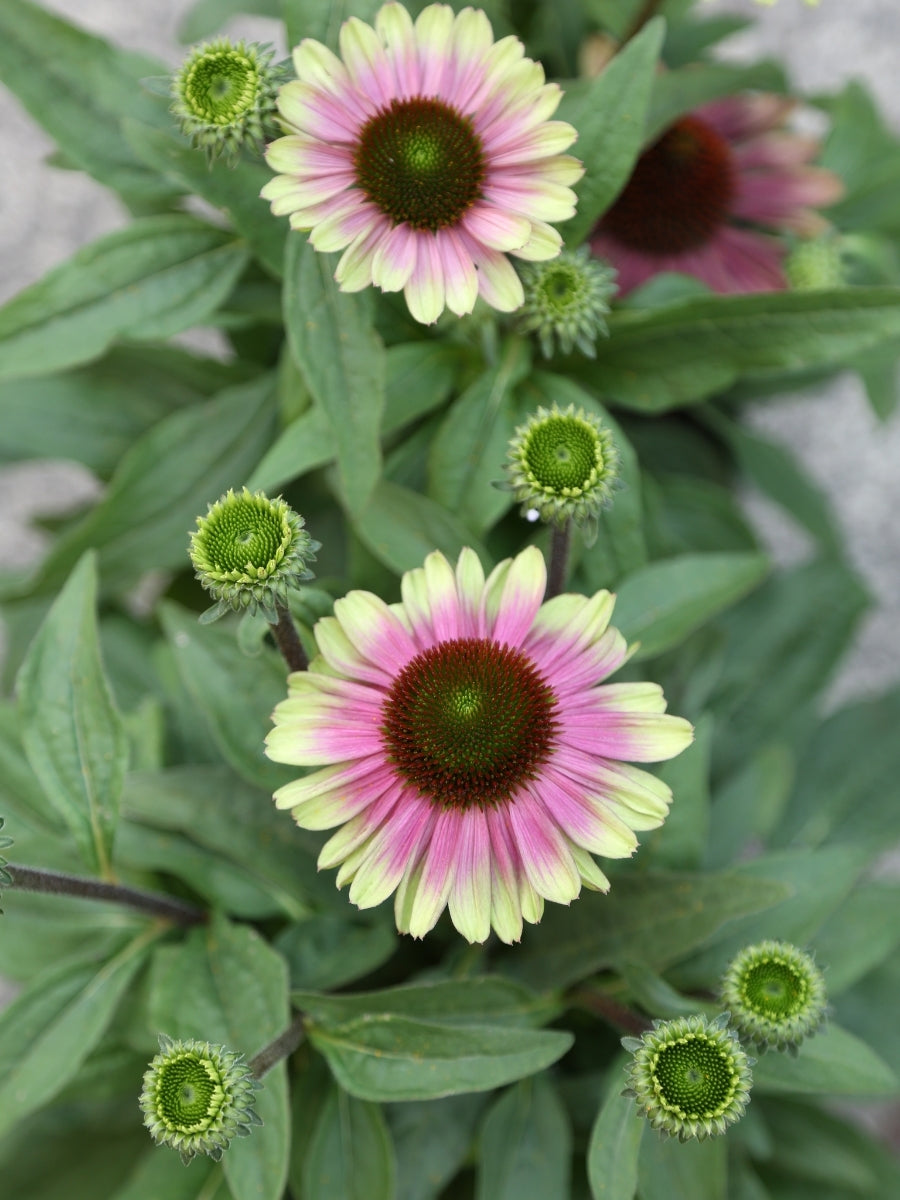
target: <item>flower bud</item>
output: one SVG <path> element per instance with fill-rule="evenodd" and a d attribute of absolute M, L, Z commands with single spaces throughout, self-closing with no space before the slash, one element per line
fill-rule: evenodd
<path fill-rule="evenodd" d="M 197 528 L 191 535 L 190 556 L 199 581 L 219 603 L 200 618 L 206 622 L 216 619 L 229 610 L 255 612 L 260 609 L 274 620 L 276 605 L 285 604 L 289 590 L 314 576 L 305 564 L 315 560 L 315 552 L 321 547 L 304 529 L 304 520 L 279 497 L 272 501 L 261 492 L 251 493 L 245 487 L 239 495 L 230 490 L 209 508 L 206 517 L 197 517 Z"/>
<path fill-rule="evenodd" d="M 210 162 L 222 156 L 233 163 L 238 158 L 243 147 L 248 146 L 261 153 L 267 130 L 274 133 L 277 91 L 287 77 L 282 67 L 269 65 L 274 54 L 271 48 L 255 43 L 233 43 L 223 38 L 195 47 L 173 77 L 171 86 L 172 112 L 195 147 L 204 149 Z"/>
<path fill-rule="evenodd" d="M 621 1043 L 633 1053 L 624 1094 L 633 1096 L 641 1113 L 656 1128 L 683 1141 L 692 1138 L 702 1139 L 725 1131 L 726 1127 L 740 1119 L 749 1100 L 752 1061 L 743 1050 L 735 1032 L 727 1028 L 728 1016 L 726 1012 L 712 1021 L 699 1014 L 667 1021 L 653 1021 L 653 1027 L 640 1038 L 624 1038 Z"/>
<path fill-rule="evenodd" d="M 610 312 L 609 301 L 616 291 L 615 270 L 602 260 L 591 258 L 586 246 L 574 251 L 564 250 L 553 260 L 523 264 L 520 269 L 524 292 L 524 302 L 517 314 L 517 325 L 521 332 L 537 334 L 544 358 L 552 358 L 557 341 L 562 354 L 571 354 L 576 347 L 588 357 L 595 358 L 595 341 L 598 336 L 609 336 L 604 316 Z"/>
<path fill-rule="evenodd" d="M 787 942 L 766 941 L 744 948 L 729 965 L 721 984 L 721 1000 L 731 1013 L 731 1021 L 740 1036 L 760 1050 L 772 1047 L 794 1053 L 803 1039 L 812 1035 L 824 1022 L 827 1010 L 827 996 L 824 978 L 811 956 Z"/>
<path fill-rule="evenodd" d="M 177 1149 L 185 1163 L 200 1153 L 218 1161 L 234 1136 L 249 1135 L 251 1125 L 262 1123 L 252 1106 L 254 1092 L 258 1085 L 240 1055 L 222 1046 L 194 1040 L 180 1041 L 160 1035 L 160 1053 L 153 1058 L 144 1076 L 140 1102 L 145 1124 L 156 1142 Z"/>

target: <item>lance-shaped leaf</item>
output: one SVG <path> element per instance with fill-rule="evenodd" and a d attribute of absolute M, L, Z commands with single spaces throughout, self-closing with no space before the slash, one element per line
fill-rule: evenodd
<path fill-rule="evenodd" d="M 570 1194 L 572 1133 L 568 1116 L 555 1090 L 544 1076 L 522 1082 L 507 1091 L 488 1112 L 482 1128 L 481 1153 L 476 1195 L 478 1200 L 545 1200 L 549 1197 L 562 1197 Z"/>
<path fill-rule="evenodd" d="M 623 406 L 644 413 L 660 412 L 694 403 L 728 387 L 743 376 L 770 371 L 842 364 L 859 353 L 900 337 L 900 288 L 884 286 L 846 289 L 837 291 L 768 293 L 761 295 L 703 297 L 651 310 L 623 309 L 609 317 L 610 338 L 598 346 L 597 361 L 572 363 L 572 373 L 589 388 Z"/>
<path fill-rule="evenodd" d="M 359 1100 L 332 1084 L 313 1131 L 302 1170 L 303 1197 L 312 1200 L 394 1200 L 396 1192 L 396 1164 L 391 1138 L 382 1109 L 377 1104 Z"/>
<path fill-rule="evenodd" d="M 117 337 L 154 341 L 172 336 L 208 319 L 229 294 L 248 259 L 247 248 L 231 234 L 182 215 L 144 218 L 87 246 L 0 309 L 0 379 L 23 378 L 75 366 L 99 357 Z"/>
<path fill-rule="evenodd" d="M 762 1056 L 753 1070 L 754 1089 L 760 1092 L 876 1096 L 897 1094 L 899 1085 L 895 1074 L 879 1055 L 864 1042 L 838 1025 L 832 1024 L 803 1042 L 796 1058 L 772 1053 Z"/>
<path fill-rule="evenodd" d="M 634 1200 L 637 1184 L 640 1147 L 646 1122 L 641 1118 L 632 1098 L 622 1095 L 627 1057 L 619 1056 L 610 1067 L 608 1091 L 592 1127 L 587 1156 L 587 1170 L 593 1200 Z"/>
<path fill-rule="evenodd" d="M 144 166 L 133 154 L 121 132 L 120 119 L 127 115 L 147 122 L 169 124 L 167 105 L 140 86 L 144 77 L 165 74 L 165 65 L 151 58 L 120 49 L 25 0 L 5 0 L 0 7 L 0 78 L 57 143 L 68 161 L 119 193 L 136 212 L 167 201 L 179 190 Z"/>
<path fill-rule="evenodd" d="M 379 435 L 385 392 L 385 354 L 383 345 L 371 322 L 369 298 L 363 295 L 342 293 L 333 278 L 333 258 L 317 253 L 303 236 L 295 235 L 288 238 L 285 265 L 284 314 L 291 351 L 310 392 L 326 414 L 334 431 L 339 475 L 344 499 L 351 513 L 362 513 L 381 472 L 381 455 Z"/>
<path fill-rule="evenodd" d="M 91 551 L 80 560 L 33 641 L 18 677 L 24 744 L 29 761 L 48 798 L 66 822 L 85 862 L 100 874 L 109 875 L 111 851 L 128 754 L 127 736 L 107 683 L 100 654 L 95 611 L 97 586 L 96 557 Z"/>
<path fill-rule="evenodd" d="M 585 164 L 585 175 L 576 188 L 578 203 L 576 215 L 564 224 L 563 232 L 568 246 L 578 245 L 587 237 L 596 221 L 610 205 L 626 183 L 641 149 L 645 135 L 645 122 L 665 26 L 663 20 L 651 20 L 589 85 L 566 99 L 558 114 L 575 125 L 580 134 L 573 150 Z"/>

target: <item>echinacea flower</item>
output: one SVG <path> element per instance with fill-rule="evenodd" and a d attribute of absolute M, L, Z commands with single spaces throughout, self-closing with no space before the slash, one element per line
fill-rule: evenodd
<path fill-rule="evenodd" d="M 729 965 L 722 980 L 721 991 L 722 1002 L 730 1009 L 732 1023 L 740 1035 L 762 1051 L 770 1046 L 795 1053 L 801 1042 L 816 1032 L 825 1021 L 827 1010 L 827 995 L 824 977 L 812 957 L 790 943 L 768 940 L 744 948 Z"/>
<path fill-rule="evenodd" d="M 750 1068 L 754 1062 L 744 1051 L 735 1032 L 727 1027 L 730 1015 L 723 1013 L 711 1021 L 701 1014 L 656 1022 L 641 1038 L 624 1037 L 621 1044 L 633 1054 L 628 1073 L 628 1085 L 623 1094 L 634 1096 L 640 1114 L 663 1133 L 683 1141 L 693 1138 L 700 1140 L 721 1133 L 742 1116 L 748 1103 L 752 1079 Z"/>
<path fill-rule="evenodd" d="M 614 598 L 604 590 L 591 597 L 564 593 L 542 604 L 547 579 L 543 556 L 533 547 L 498 565 L 487 579 L 476 553 L 463 549 L 455 570 L 439 551 L 402 578 L 402 604 L 388 605 L 370 592 L 352 591 L 314 628 L 319 654 L 307 671 L 289 676 L 289 698 L 277 705 L 267 753 L 277 761 L 320 769 L 279 789 L 275 802 L 309 830 L 341 826 L 320 851 L 319 867 L 339 867 L 337 886 L 350 883 L 350 900 L 362 908 L 374 907 L 394 893 L 397 929 L 422 938 L 447 906 L 454 925 L 471 942 L 483 942 L 493 928 L 505 943 L 520 939 L 523 921 L 538 922 L 546 899 L 568 905 L 584 885 L 605 891 L 610 885 L 590 855 L 628 857 L 636 848 L 635 832 L 662 824 L 672 795 L 665 783 L 621 760 L 656 761 L 675 756 L 692 741 L 689 722 L 667 714 L 661 688 L 653 683 L 600 684 L 628 657 L 624 637 L 609 624 Z"/>
<path fill-rule="evenodd" d="M 546 83 L 541 65 L 525 57 L 522 43 L 511 35 L 495 43 L 486 14 L 467 7 L 455 15 L 449 5 L 431 4 L 414 21 L 399 3 L 387 3 L 375 15 L 374 28 L 353 17 L 340 30 L 340 59 L 316 40 L 304 39 L 292 54 L 298 79 L 281 88 L 278 105 L 288 135 L 269 146 L 266 159 L 277 175 L 262 191 L 276 215 L 290 214 L 291 228 L 310 231 L 309 240 L 317 251 L 343 251 L 334 276 L 343 291 L 354 292 L 373 284 L 387 292 L 403 290 L 412 316 L 421 323 L 433 323 L 446 307 L 459 316 L 472 312 L 478 294 L 497 310 L 513 311 L 523 303 L 522 284 L 506 254 L 533 261 L 556 257 L 561 247 L 560 234 L 547 223 L 572 217 L 576 198 L 570 187 L 583 173 L 580 162 L 562 153 L 576 140 L 576 130 L 567 123 L 549 120 L 562 97 L 558 85 Z"/>
<path fill-rule="evenodd" d="M 788 284 L 781 264 L 788 247 L 780 232 L 812 237 L 827 228 L 827 222 L 813 209 L 834 203 L 844 191 L 840 179 L 831 171 L 809 165 L 819 144 L 784 127 L 795 102 L 775 94 L 730 96 L 707 104 L 676 121 L 641 155 L 624 189 L 589 237 L 592 251 L 616 267 L 620 291 L 625 294 L 660 272 L 681 272 L 697 277 L 718 293 L 744 293 L 784 289 Z"/>

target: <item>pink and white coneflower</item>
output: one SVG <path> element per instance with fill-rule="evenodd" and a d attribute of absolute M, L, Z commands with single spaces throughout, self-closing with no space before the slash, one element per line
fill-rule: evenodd
<path fill-rule="evenodd" d="M 832 171 L 808 165 L 819 149 L 817 141 L 788 130 L 784 124 L 795 102 L 775 94 L 731 96 L 706 105 L 673 123 L 641 156 L 626 187 L 595 228 L 590 240 L 591 250 L 617 268 L 619 291 L 625 294 L 659 272 L 674 271 L 693 275 L 719 293 L 744 293 L 784 289 L 788 286 L 782 266 L 787 246 L 776 234 L 788 232 L 807 237 L 824 231 L 828 223 L 813 209 L 833 203 L 842 196 L 843 184 Z"/>
<path fill-rule="evenodd" d="M 419 322 L 432 323 L 446 307 L 459 316 L 471 312 L 479 294 L 497 310 L 513 311 L 523 303 L 522 285 L 506 254 L 533 261 L 554 258 L 561 248 L 560 234 L 547 223 L 572 217 L 576 198 L 570 186 L 584 173 L 579 161 L 563 153 L 578 136 L 571 124 L 549 120 L 562 97 L 558 85 L 546 83 L 542 66 L 525 57 L 522 43 L 511 35 L 496 43 L 486 14 L 467 7 L 455 15 L 447 4 L 426 6 L 415 22 L 399 3 L 387 3 L 376 14 L 374 28 L 353 17 L 340 30 L 340 59 L 316 40 L 304 39 L 292 54 L 298 79 L 282 87 L 277 105 L 288 134 L 268 147 L 267 162 L 279 174 L 261 191 L 276 215 L 289 214 L 292 228 L 310 231 L 310 242 L 318 251 L 344 251 L 334 275 L 343 291 L 353 292 L 373 284 L 387 292 L 403 290 L 411 313 Z"/>
<path fill-rule="evenodd" d="M 689 722 L 667 714 L 661 689 L 653 683 L 600 684 L 628 657 L 625 640 L 609 623 L 614 601 L 610 593 L 560 595 L 542 604 L 546 582 L 544 559 L 533 547 L 498 565 L 486 580 L 476 553 L 464 548 L 455 570 L 439 551 L 402 579 L 402 603 L 389 606 L 370 592 L 352 591 L 314 628 L 320 654 L 306 671 L 289 676 L 289 697 L 277 706 L 266 752 L 277 761 L 320 769 L 279 789 L 275 801 L 308 830 L 340 827 L 320 851 L 319 867 L 339 867 L 337 886 L 350 883 L 349 899 L 363 909 L 377 905 L 394 893 L 397 929 L 422 938 L 448 905 L 453 924 L 471 942 L 484 942 L 492 927 L 505 943 L 520 939 L 523 921 L 539 922 L 546 899 L 568 905 L 585 885 L 605 892 L 610 884 L 591 856 L 629 857 L 638 845 L 634 831 L 656 828 L 665 818 L 672 793 L 659 779 L 622 761 L 658 761 L 678 755 L 693 738 Z"/>

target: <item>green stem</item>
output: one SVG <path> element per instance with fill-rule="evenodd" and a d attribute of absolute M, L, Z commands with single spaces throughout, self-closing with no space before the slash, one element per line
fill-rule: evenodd
<path fill-rule="evenodd" d="M 81 898 L 123 904 L 153 916 L 165 919 L 179 925 L 188 926 L 206 923 L 208 916 L 206 912 L 192 905 L 174 898 L 126 886 L 52 870 L 32 868 L 11 863 L 5 868 L 12 878 L 11 888 L 46 894 L 75 896 Z"/>
<path fill-rule="evenodd" d="M 639 1036 L 652 1027 L 651 1020 L 622 1004 L 603 992 L 584 989 L 577 989 L 568 996 L 569 1003 L 584 1008 L 598 1016 L 623 1033 Z"/>
<path fill-rule="evenodd" d="M 277 621 L 270 625 L 274 638 L 283 657 L 291 671 L 305 670 L 308 666 L 308 659 L 295 625 L 287 607 L 280 603 L 276 603 L 276 610 Z"/>
<path fill-rule="evenodd" d="M 562 592 L 565 588 L 571 542 L 572 523 L 570 518 L 561 526 L 554 525 L 552 529 L 550 559 L 548 571 L 548 583 L 545 598 L 550 599 Z"/>
<path fill-rule="evenodd" d="M 298 1013 L 287 1029 L 252 1058 L 248 1064 L 249 1070 L 259 1080 L 277 1063 L 294 1052 L 305 1038 L 304 1014 Z"/>

